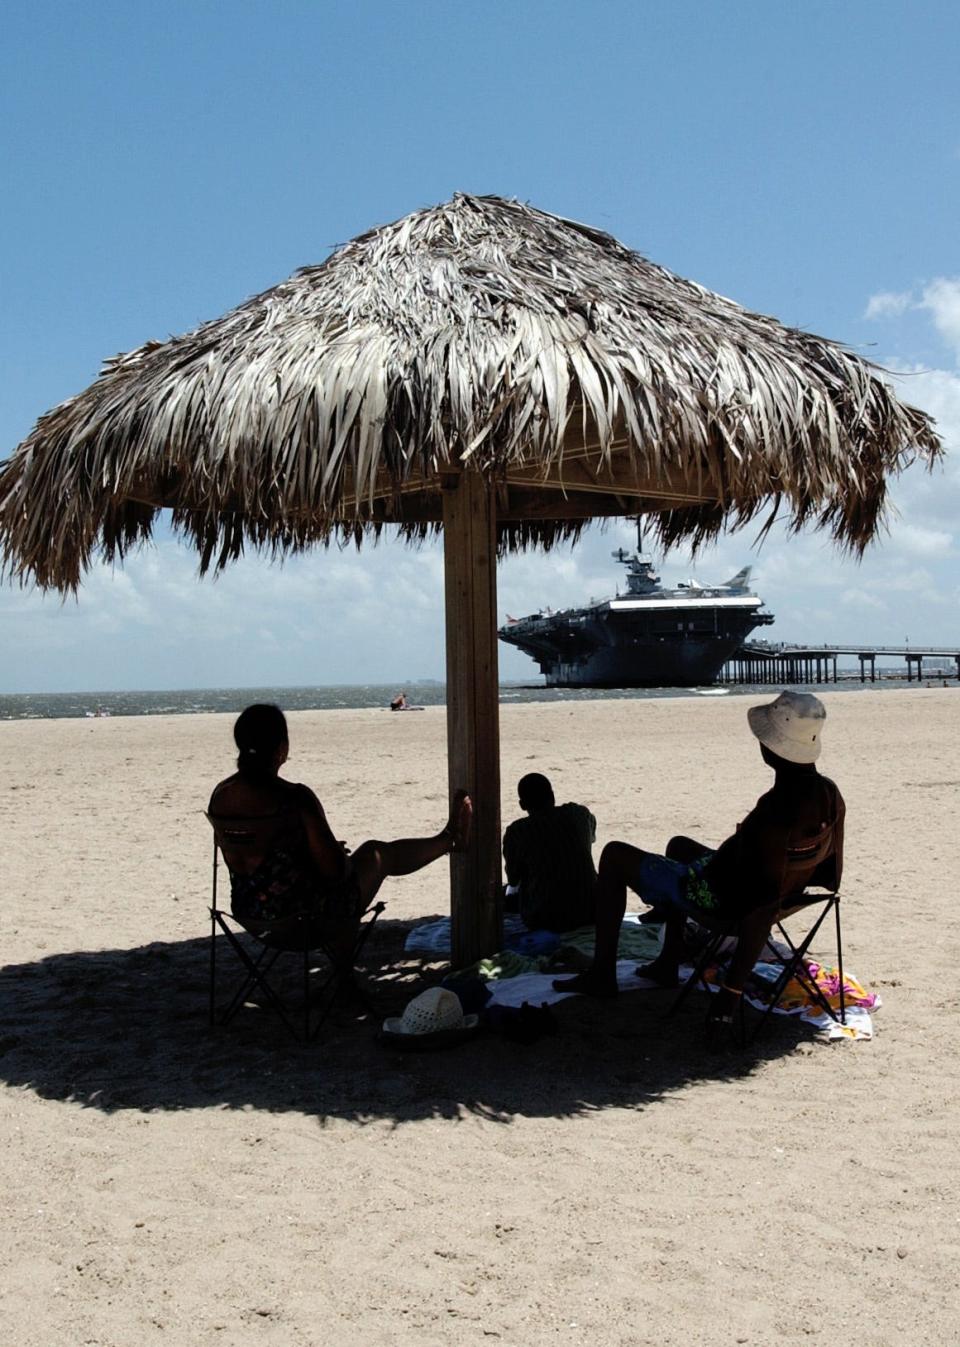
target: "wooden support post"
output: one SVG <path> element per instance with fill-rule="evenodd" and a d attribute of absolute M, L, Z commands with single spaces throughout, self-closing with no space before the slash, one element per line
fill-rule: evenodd
<path fill-rule="evenodd" d="M 496 609 L 496 511 L 494 490 L 478 472 L 465 471 L 451 474 L 444 480 L 443 507 L 445 582 L 448 768 L 450 789 L 467 788 L 474 802 L 473 840 L 467 853 L 451 855 L 452 963 L 459 968 L 497 951 L 502 944 L 498 663 Z"/>

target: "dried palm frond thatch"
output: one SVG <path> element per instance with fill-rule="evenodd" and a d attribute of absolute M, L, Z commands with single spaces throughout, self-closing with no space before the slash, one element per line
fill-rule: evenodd
<path fill-rule="evenodd" d="M 566 535 L 594 515 L 656 511 L 662 541 L 702 540 L 782 502 L 794 524 L 826 525 L 840 545 L 862 550 L 882 517 L 886 479 L 918 454 L 932 461 L 941 447 L 927 414 L 901 404 L 875 368 L 838 345 L 755 314 L 648 261 L 604 234 L 509 200 L 460 196 L 362 236 L 315 265 L 182 338 L 146 345 L 108 362 L 93 386 L 45 415 L 0 471 L 0 530 L 7 572 L 49 587 L 72 588 L 97 550 L 110 559 L 148 537 L 160 507 L 172 508 L 174 528 L 196 542 L 203 568 L 224 564 L 248 543 L 279 553 L 397 523 L 409 533 L 424 532 L 440 518 L 439 497 L 444 473 L 479 470 L 496 479 L 502 547 Z"/>

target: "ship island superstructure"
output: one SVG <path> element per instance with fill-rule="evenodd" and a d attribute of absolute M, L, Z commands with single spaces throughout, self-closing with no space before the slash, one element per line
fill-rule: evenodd
<path fill-rule="evenodd" d="M 753 629 L 774 622 L 774 615 L 762 611 L 763 601 L 750 588 L 750 566 L 720 585 L 702 585 L 691 579 L 672 588 L 663 588 L 652 561 L 642 555 L 642 538 L 635 554 L 619 549 L 611 555 L 626 568 L 626 592 L 582 607 L 556 612 L 547 609 L 520 619 L 511 618 L 498 630 L 500 639 L 523 650 L 537 662 L 549 687 L 690 687 L 715 683 L 720 671 Z"/>

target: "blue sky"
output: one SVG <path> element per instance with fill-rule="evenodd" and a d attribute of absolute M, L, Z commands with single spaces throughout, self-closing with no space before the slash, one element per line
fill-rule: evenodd
<path fill-rule="evenodd" d="M 90 383 L 105 357 L 213 318 L 361 231 L 462 191 L 495 192 L 600 226 L 649 257 L 754 309 L 843 341 L 901 374 L 902 394 L 934 413 L 953 456 L 934 479 L 915 468 L 896 488 L 899 518 L 861 565 L 841 561 L 817 535 L 753 548 L 751 531 L 726 539 L 696 562 L 700 579 L 722 579 L 750 560 L 781 639 L 958 642 L 957 524 L 960 502 L 960 103 L 956 73 L 960 10 L 954 3 L 643 3 L 518 0 L 480 4 L 356 2 L 44 3 L 6 5 L 0 61 L 0 159 L 5 205 L 0 221 L 0 457 L 10 453 L 41 412 Z M 443 675 L 442 562 L 436 547 L 414 552 L 390 542 L 364 553 L 320 553 L 277 567 L 250 556 L 216 582 L 196 583 L 194 557 L 164 536 L 116 573 L 95 567 L 77 602 L 0 587 L 1 691 L 388 681 Z M 500 613 L 566 606 L 613 589 L 609 552 L 632 534 L 626 522 L 558 554 L 517 558 L 500 568 Z M 526 677 L 535 667 L 516 651 L 501 649 L 502 676 Z M 670 580 L 692 571 L 681 553 L 662 566 Z"/>

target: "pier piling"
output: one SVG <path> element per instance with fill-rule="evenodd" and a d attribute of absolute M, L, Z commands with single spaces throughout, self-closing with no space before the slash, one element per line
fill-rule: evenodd
<path fill-rule="evenodd" d="M 960 683 L 960 650 L 956 647 L 877 646 L 835 645 L 812 646 L 757 641 L 746 643 L 725 663 L 719 676 L 721 682 L 759 685 L 774 684 L 821 684 L 838 682 L 838 656 L 846 655 L 858 659 L 860 683 L 866 683 L 869 664 L 869 682 L 877 682 L 877 657 L 883 654 L 905 659 L 907 681 L 913 683 L 916 670 L 916 681 L 923 682 L 923 659 L 953 660 L 956 665 L 956 679 Z"/>

